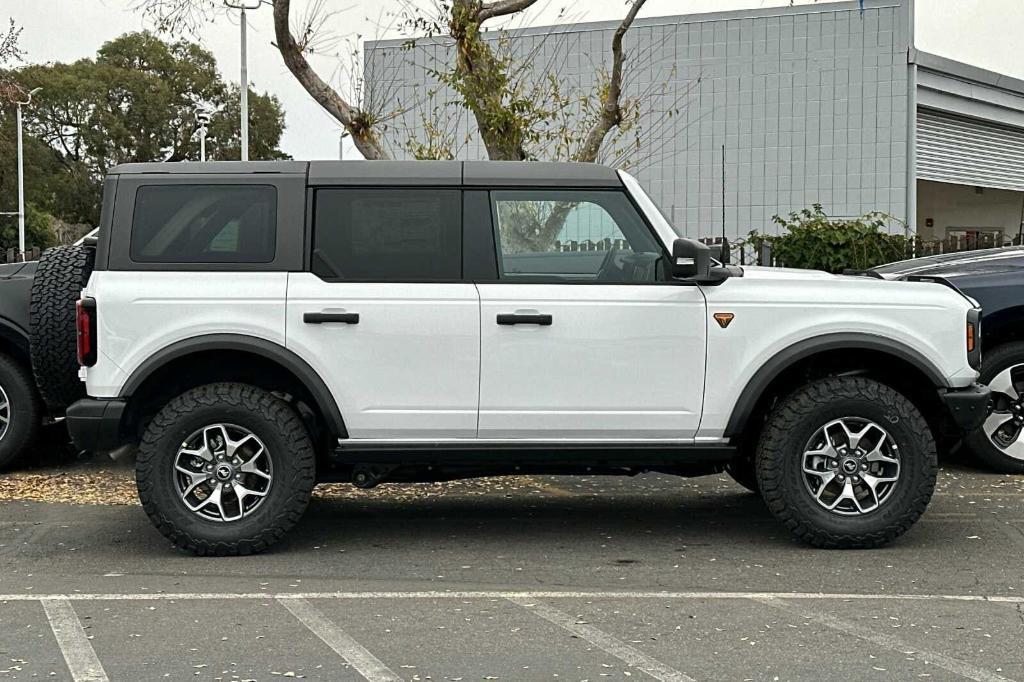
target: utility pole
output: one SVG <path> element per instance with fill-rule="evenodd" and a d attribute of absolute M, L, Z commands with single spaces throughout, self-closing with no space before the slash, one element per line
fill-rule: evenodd
<path fill-rule="evenodd" d="M 16 115 L 17 137 L 18 173 L 18 250 L 19 258 L 23 259 L 26 251 L 25 218 L 24 177 L 23 129 L 22 107 L 30 105 L 33 96 L 39 92 L 42 88 L 36 88 L 27 93 L 26 101 L 17 101 Z"/>
<path fill-rule="evenodd" d="M 226 7 L 240 10 L 241 72 L 240 76 L 241 118 L 240 135 L 241 139 L 241 161 L 249 161 L 249 124 L 248 99 L 247 50 L 247 25 L 246 10 L 256 10 L 263 4 L 263 0 L 224 0 Z"/>

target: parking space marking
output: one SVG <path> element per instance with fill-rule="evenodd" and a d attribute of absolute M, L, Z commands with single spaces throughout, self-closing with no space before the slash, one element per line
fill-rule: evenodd
<path fill-rule="evenodd" d="M 69 600 L 61 598 L 46 598 L 41 600 L 42 606 L 74 682 L 110 682 Z"/>
<path fill-rule="evenodd" d="M 923 660 L 974 682 L 1014 682 L 1009 679 L 938 652 L 919 648 L 908 644 L 886 633 L 867 628 L 833 616 L 794 605 L 776 597 L 755 597 L 754 601 L 788 612 L 801 618 L 806 619 L 899 653 L 912 652 L 919 655 Z"/>
<path fill-rule="evenodd" d="M 276 600 L 307 628 L 347 662 L 367 680 L 371 682 L 403 682 L 401 677 L 397 675 L 378 659 L 306 600 L 301 598 L 280 597 Z"/>
<path fill-rule="evenodd" d="M 324 599 L 512 599 L 599 599 L 603 598 L 616 599 L 745 599 L 826 600 L 945 601 L 959 601 L 1024 604 L 1024 596 L 891 593 L 870 594 L 860 593 L 784 592 L 672 591 L 454 591 L 378 591 L 251 593 L 169 593 L 130 593 L 0 594 L 0 602 L 15 601 L 65 600 L 70 601 L 149 601 L 229 600 Z"/>
<path fill-rule="evenodd" d="M 568 614 L 543 603 L 532 601 L 528 598 L 510 596 L 508 600 L 579 637 L 622 661 L 628 665 L 644 672 L 662 682 L 695 682 L 692 678 L 679 671 L 664 664 L 622 641 L 589 624 L 580 622 Z"/>

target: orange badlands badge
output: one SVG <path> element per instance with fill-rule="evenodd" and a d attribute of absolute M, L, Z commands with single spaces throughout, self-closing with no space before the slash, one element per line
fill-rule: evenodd
<path fill-rule="evenodd" d="M 714 313 L 713 316 L 715 320 L 716 320 L 720 327 L 724 329 L 728 327 L 734 318 L 734 313 Z"/>

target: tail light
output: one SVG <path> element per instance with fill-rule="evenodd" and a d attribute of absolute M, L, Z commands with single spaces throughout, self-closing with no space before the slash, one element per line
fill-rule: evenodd
<path fill-rule="evenodd" d="M 77 353 L 79 365 L 86 367 L 94 366 L 97 358 L 96 339 L 96 301 L 92 298 L 82 298 L 76 304 Z"/>

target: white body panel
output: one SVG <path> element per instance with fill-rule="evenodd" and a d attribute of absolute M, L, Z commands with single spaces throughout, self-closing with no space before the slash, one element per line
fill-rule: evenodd
<path fill-rule="evenodd" d="M 721 436 L 741 392 L 756 372 L 773 356 L 798 342 L 833 333 L 862 333 L 912 350 L 929 363 L 953 386 L 964 387 L 975 381 L 978 373 L 968 365 L 965 344 L 965 323 L 970 305 L 963 297 L 945 286 L 923 282 L 891 282 L 863 277 L 841 277 L 818 272 L 772 268 L 745 268 L 744 277 L 730 279 L 716 287 L 704 287 L 710 317 L 716 312 L 731 312 L 736 316 L 726 330 L 709 323 L 709 375 L 700 437 L 711 439 Z"/>
<path fill-rule="evenodd" d="M 98 362 L 86 372 L 87 393 L 94 397 L 115 397 L 131 374 L 146 360 L 159 351 L 180 341 L 208 334 L 242 334 L 285 345 L 285 302 L 288 273 L 117 271 L 93 272 L 84 294 L 98 300 Z"/>
<path fill-rule="evenodd" d="M 480 357 L 479 298 L 474 284 L 424 283 L 329 283 L 310 273 L 291 273 L 288 286 L 287 347 L 308 362 L 323 379 L 335 397 L 351 438 L 472 438 L 476 436 Z M 360 314 L 359 324 L 307 324 L 302 321 L 305 312 L 348 312 Z"/>
<path fill-rule="evenodd" d="M 692 438 L 699 424 L 703 391 L 706 312 L 703 295 L 698 287 L 673 285 L 478 284 L 481 297 L 482 352 L 479 433 L 480 438 Z M 551 326 L 524 325 L 506 326 L 496 324 L 498 313 L 548 313 L 554 318 Z"/>

